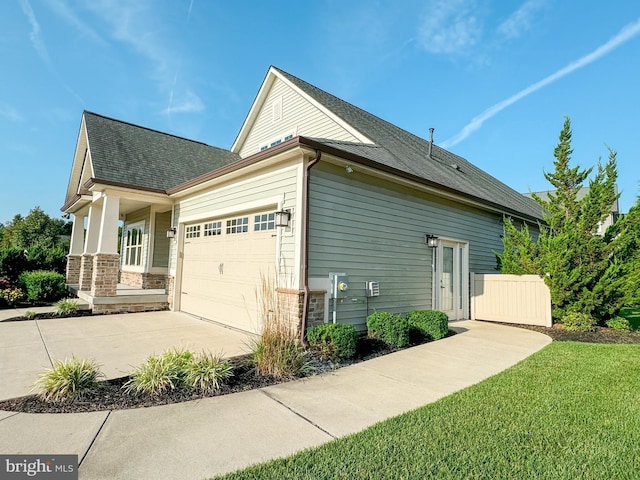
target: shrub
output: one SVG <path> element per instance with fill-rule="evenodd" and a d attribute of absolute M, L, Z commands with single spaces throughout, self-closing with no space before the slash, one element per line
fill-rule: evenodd
<path fill-rule="evenodd" d="M 307 332 L 307 338 L 311 346 L 318 349 L 322 355 L 331 358 L 349 358 L 354 356 L 356 351 L 356 345 L 358 337 L 358 333 L 354 327 L 350 325 L 328 323 L 310 328 Z"/>
<path fill-rule="evenodd" d="M 251 344 L 253 361 L 259 374 L 271 376 L 279 379 L 295 377 L 311 368 L 308 354 L 305 350 L 299 338 L 299 330 L 289 314 L 292 310 L 286 300 L 278 297 L 275 280 L 262 276 L 260 288 L 256 295 L 262 320 L 262 330 L 258 338 L 254 339 Z"/>
<path fill-rule="evenodd" d="M 158 356 L 149 357 L 146 362 L 133 372 L 130 379 L 123 387 L 127 393 L 144 393 L 156 396 L 170 390 L 182 388 L 191 389 L 203 394 L 212 392 L 220 388 L 225 381 L 233 375 L 231 364 L 219 356 L 204 352 L 196 354 L 184 349 L 171 349 Z"/>
<path fill-rule="evenodd" d="M 171 349 L 158 356 L 149 357 L 146 362 L 136 369 L 131 375 L 131 379 L 122 386 L 128 393 L 132 392 L 139 393 L 143 392 L 152 395 L 159 395 L 168 390 L 173 390 L 180 387 L 184 382 L 186 376 L 187 366 L 193 354 L 187 350 L 181 349 Z"/>
<path fill-rule="evenodd" d="M 53 368 L 44 372 L 36 383 L 36 388 L 39 389 L 39 396 L 46 401 L 64 401 L 73 398 L 83 391 L 95 387 L 99 378 L 104 377 L 99 368 L 98 364 L 92 360 L 78 359 L 73 356 L 63 361 L 58 360 L 54 362 Z"/>
<path fill-rule="evenodd" d="M 409 345 L 409 325 L 406 319 L 399 315 L 387 312 L 375 312 L 367 317 L 366 321 L 369 335 L 374 338 L 378 338 L 389 345 L 400 348 Z"/>
<path fill-rule="evenodd" d="M 55 304 L 56 311 L 56 315 L 61 316 L 69 316 L 75 314 L 79 309 L 79 303 L 75 300 L 64 299 L 59 301 Z"/>
<path fill-rule="evenodd" d="M 37 315 L 37 312 L 30 310 L 29 310 L 25 312 L 23 316 L 25 318 L 29 320 L 35 319 Z"/>
<path fill-rule="evenodd" d="M 8 248 L 0 250 L 0 276 L 5 277 L 12 283 L 16 283 L 21 273 L 25 272 L 28 268 L 28 261 L 26 256 L 24 250 L 17 248 Z"/>
<path fill-rule="evenodd" d="M 613 330 L 629 332 L 633 330 L 628 319 L 620 316 L 617 316 L 610 319 L 605 322 L 606 326 L 613 329 Z"/>
<path fill-rule="evenodd" d="M 29 247 L 26 252 L 27 264 L 27 269 L 32 271 L 41 270 L 54 271 L 61 274 L 65 274 L 67 252 L 60 247 L 47 248 L 40 246 Z"/>
<path fill-rule="evenodd" d="M 220 355 L 216 356 L 206 352 L 192 356 L 186 366 L 185 385 L 201 394 L 211 393 L 221 387 L 224 382 L 233 375 L 233 366 L 226 360 L 222 360 Z"/>
<path fill-rule="evenodd" d="M 596 320 L 588 314 L 576 312 L 572 312 L 567 314 L 563 317 L 563 322 L 565 330 L 570 331 L 583 331 L 581 332 L 596 331 Z"/>
<path fill-rule="evenodd" d="M 61 299 L 66 293 L 65 277 L 61 274 L 50 271 L 35 271 L 31 272 L 26 272 L 20 275 L 19 279 L 20 285 L 23 285 L 27 293 L 27 296 L 30 301 L 47 302 L 52 302 Z"/>
<path fill-rule="evenodd" d="M 415 310 L 407 313 L 407 320 L 411 328 L 415 329 L 428 338 L 435 340 L 442 338 L 448 333 L 448 317 L 444 312 L 433 310 Z"/>

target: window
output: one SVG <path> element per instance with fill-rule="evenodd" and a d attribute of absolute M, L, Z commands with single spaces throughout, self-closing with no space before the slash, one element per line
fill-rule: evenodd
<path fill-rule="evenodd" d="M 204 226 L 204 231 L 203 233 L 205 237 L 208 236 L 214 236 L 221 235 L 222 233 L 222 227 L 221 229 L 222 222 L 218 221 L 217 222 L 213 222 L 205 223 Z"/>
<path fill-rule="evenodd" d="M 200 236 L 201 225 L 192 225 L 186 227 L 186 232 L 185 237 L 188 238 L 199 238 Z"/>
<path fill-rule="evenodd" d="M 269 213 L 267 214 L 255 215 L 254 220 L 254 231 L 258 231 L 275 230 L 275 213 Z"/>
<path fill-rule="evenodd" d="M 124 265 L 133 266 L 140 266 L 142 261 L 142 247 L 144 231 L 144 222 L 134 224 L 127 226 L 125 235 L 123 239 L 124 243 Z"/>
<path fill-rule="evenodd" d="M 244 233 L 248 232 L 248 217 L 239 217 L 241 218 L 231 219 L 226 221 L 226 233 L 229 234 Z"/>
<path fill-rule="evenodd" d="M 269 140 L 264 143 L 259 147 L 260 151 L 263 151 L 278 145 L 294 138 L 297 132 L 297 128 L 288 132 L 284 133 L 277 137 L 273 138 Z"/>

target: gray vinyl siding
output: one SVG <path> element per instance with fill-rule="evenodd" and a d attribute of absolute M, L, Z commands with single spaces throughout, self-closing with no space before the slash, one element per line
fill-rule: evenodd
<path fill-rule="evenodd" d="M 251 180 L 243 182 L 232 187 L 214 188 L 206 193 L 182 200 L 175 205 L 173 225 L 176 226 L 180 223 L 184 223 L 184 218 L 191 218 L 195 217 L 203 221 L 208 219 L 227 218 L 234 214 L 228 214 L 220 215 L 220 211 L 232 211 L 241 212 L 242 204 L 252 203 L 259 204 L 264 201 L 263 205 L 245 213 L 271 212 L 276 210 L 277 205 L 271 202 L 272 198 L 284 199 L 283 209 L 294 209 L 298 199 L 297 188 L 297 170 L 292 167 L 285 170 L 276 170 Z M 293 272 L 295 259 L 295 237 L 294 232 L 284 232 L 281 237 L 279 265 L 283 274 L 285 268 L 288 273 Z M 170 261 L 170 271 L 175 272 L 177 251 L 176 246 L 179 242 L 173 242 Z"/>
<path fill-rule="evenodd" d="M 252 128 L 240 150 L 241 157 L 246 157 L 259 151 L 261 145 L 290 131 L 295 130 L 297 135 L 312 137 L 328 138 L 349 141 L 359 141 L 354 136 L 283 82 L 279 79 L 276 79 L 258 115 Z M 282 115 L 281 120 L 274 122 L 272 112 L 273 101 L 282 98 Z"/>
<path fill-rule="evenodd" d="M 460 204 L 445 201 L 430 195 L 358 173 L 347 175 L 345 169 L 321 163 L 311 170 L 310 198 L 309 277 L 326 278 L 330 272 L 344 272 L 349 276 L 350 288 L 348 301 L 338 305 L 338 321 L 364 329 L 366 315 L 376 310 L 404 313 L 413 309 L 432 309 L 432 275 L 433 251 L 424 244 L 424 234 L 428 233 L 469 243 L 469 270 L 478 273 L 495 273 L 496 260 L 493 252 L 502 250 L 500 215 L 489 213 Z M 381 296 L 368 299 L 368 311 L 364 288 L 366 281 L 379 281 Z"/>
<path fill-rule="evenodd" d="M 156 213 L 155 220 L 154 245 L 152 267 L 168 267 L 169 257 L 170 240 L 166 235 L 167 230 L 171 227 L 171 213 L 169 210 L 168 212 Z"/>

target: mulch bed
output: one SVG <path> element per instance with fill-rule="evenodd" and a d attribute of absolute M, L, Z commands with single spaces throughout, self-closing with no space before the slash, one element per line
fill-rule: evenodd
<path fill-rule="evenodd" d="M 72 400 L 61 402 L 47 402 L 34 395 L 25 396 L 0 402 L 0 410 L 30 413 L 73 413 L 136 408 L 170 404 L 261 388 L 295 379 L 278 379 L 258 374 L 253 366 L 250 355 L 244 355 L 228 359 L 234 366 L 233 375 L 221 389 L 210 394 L 202 395 L 181 389 L 170 391 L 160 395 L 155 395 L 126 393 L 122 387 L 130 378 L 125 377 L 103 381 L 96 388 L 81 394 Z M 311 362 L 315 370 L 311 375 L 336 369 L 400 350 L 389 346 L 379 340 L 363 337 L 358 340 L 356 354 L 353 358 L 336 363 L 320 358 L 312 353 Z M 412 336 L 409 348 L 429 341 L 426 337 Z M 454 335 L 451 330 L 449 335 Z"/>
<path fill-rule="evenodd" d="M 75 312 L 70 313 L 66 313 L 63 315 L 58 314 L 55 312 L 51 312 L 37 313 L 31 317 L 19 316 L 10 318 L 2 321 L 3 322 L 12 322 L 25 321 L 37 319 L 37 320 L 46 319 L 55 319 L 73 317 L 92 316 L 97 315 L 92 313 L 91 309 L 82 309 Z"/>
<path fill-rule="evenodd" d="M 549 336 L 555 341 L 570 341 L 590 343 L 611 344 L 640 344 L 640 332 L 625 332 L 619 331 L 606 327 L 597 327 L 596 331 L 592 332 L 584 332 L 566 331 L 561 324 L 556 324 L 552 327 L 529 326 L 508 324 L 510 326 L 516 326 L 523 328 L 540 332 Z"/>

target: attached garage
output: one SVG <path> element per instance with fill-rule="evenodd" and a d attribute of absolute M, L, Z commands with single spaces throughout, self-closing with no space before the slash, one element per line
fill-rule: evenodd
<path fill-rule="evenodd" d="M 260 328 L 256 294 L 259 289 L 261 276 L 271 275 L 275 272 L 277 235 L 273 210 L 269 213 L 257 212 L 185 225 L 182 269 L 181 306 L 182 311 L 247 331 L 257 332 Z"/>

